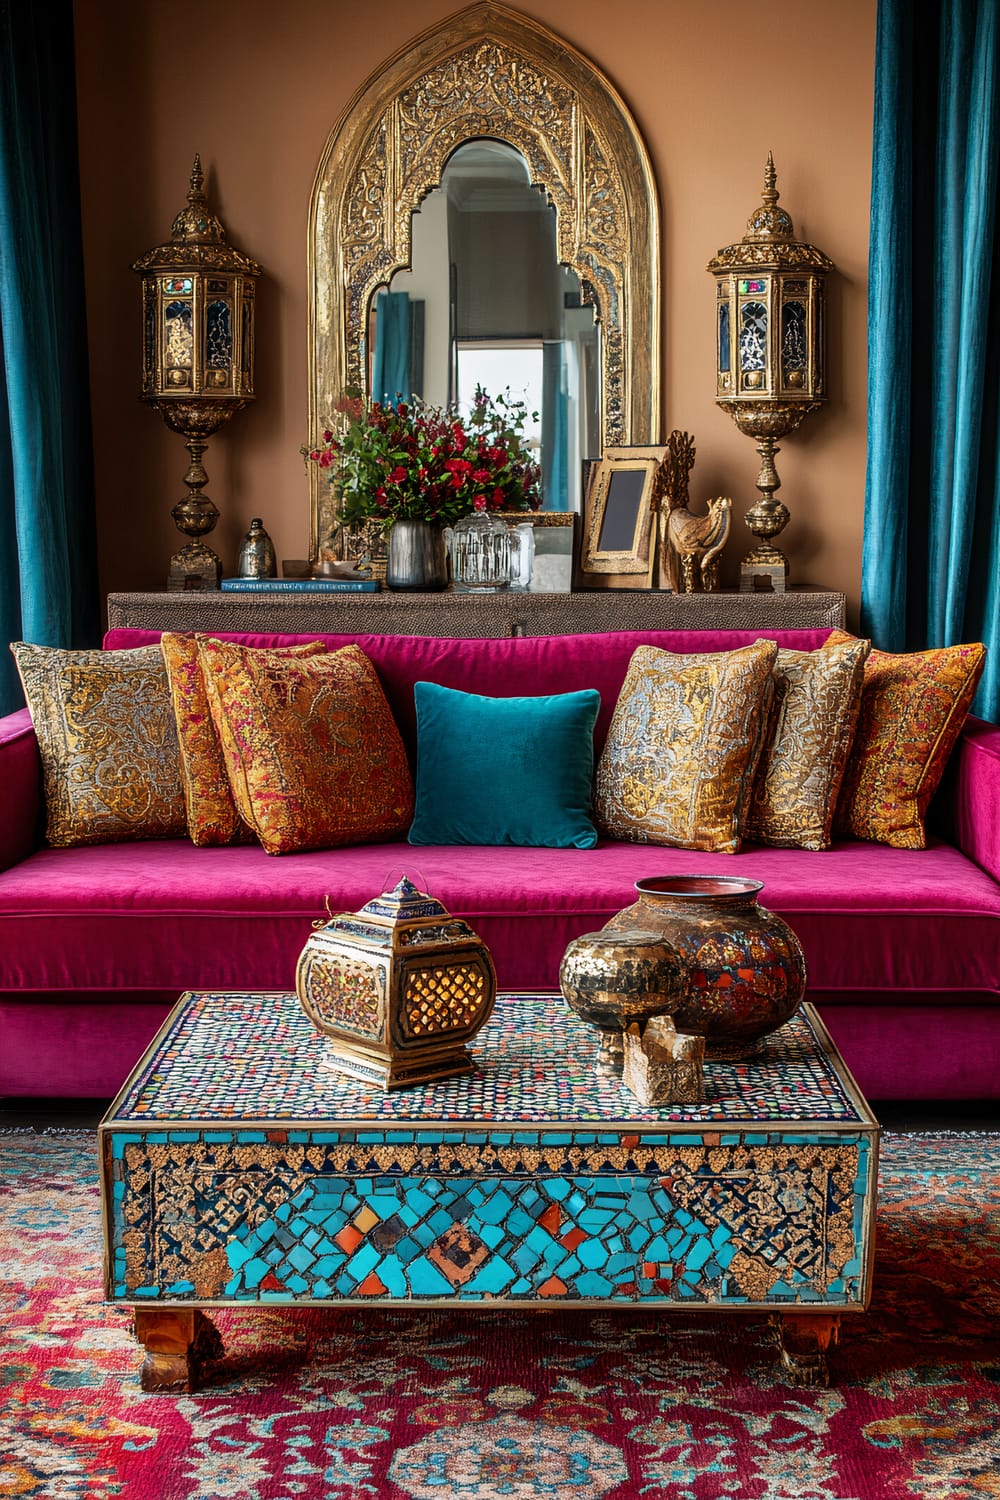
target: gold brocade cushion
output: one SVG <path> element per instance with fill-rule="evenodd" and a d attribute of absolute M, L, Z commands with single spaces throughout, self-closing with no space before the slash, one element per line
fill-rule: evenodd
<path fill-rule="evenodd" d="M 853 740 L 860 706 L 864 665 L 870 642 L 850 639 L 809 652 L 779 648 L 774 669 L 775 701 L 770 728 L 753 786 L 744 833 L 748 840 L 775 846 L 822 850 L 829 847 L 837 799 Z"/>
<path fill-rule="evenodd" d="M 700 850 L 734 853 L 740 848 L 741 825 L 761 749 L 771 700 L 771 674 L 777 651 L 774 641 L 760 640 L 749 646 L 722 653 L 675 654 L 647 645 L 634 652 L 619 696 L 597 772 L 595 788 L 596 821 L 603 832 L 615 838 Z"/>
<path fill-rule="evenodd" d="M 860 712 L 854 741 L 839 797 L 834 827 L 843 834 L 896 847 L 919 849 L 926 847 L 925 814 L 971 706 L 985 662 L 985 647 L 978 642 L 897 655 L 871 650 L 865 664 Z M 852 639 L 844 632 L 833 632 L 827 643 Z"/>
<path fill-rule="evenodd" d="M 199 634 L 166 632 L 161 636 L 161 647 L 166 668 L 179 742 L 180 768 L 185 802 L 188 834 L 196 846 L 224 845 L 251 839 L 253 835 L 239 817 L 230 788 L 219 738 L 212 717 L 198 651 Z M 326 652 L 324 642 L 316 641 L 293 646 L 272 648 L 279 654 L 310 656 Z"/>
<path fill-rule="evenodd" d="M 210 704 L 237 810 L 270 855 L 386 839 L 406 833 L 413 815 L 413 786 L 404 746 L 373 665 L 355 644 L 311 658 L 298 658 L 207 638 L 198 643 Z"/>
<path fill-rule="evenodd" d="M 58 847 L 184 835 L 185 817 L 177 736 L 161 649 L 156 645 L 121 651 L 59 649 L 20 642 L 12 645 L 39 747 L 44 779 L 48 843 Z"/>

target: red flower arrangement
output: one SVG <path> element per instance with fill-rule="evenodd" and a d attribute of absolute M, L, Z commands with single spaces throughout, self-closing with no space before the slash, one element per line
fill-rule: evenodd
<path fill-rule="evenodd" d="M 540 504 L 540 470 L 523 438 L 528 415 L 526 405 L 506 394 L 492 398 L 479 387 L 470 417 L 417 401 L 366 405 L 358 393 L 351 392 L 338 403 L 336 415 L 319 446 L 302 450 L 308 460 L 329 471 L 341 521 L 349 527 L 373 521 L 388 526 L 400 519 L 429 521 L 447 525 L 474 511 L 536 511 Z"/>

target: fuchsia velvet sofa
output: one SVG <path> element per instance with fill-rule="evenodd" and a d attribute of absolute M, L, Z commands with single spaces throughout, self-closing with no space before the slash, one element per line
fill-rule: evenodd
<path fill-rule="evenodd" d="M 41 774 L 30 718 L 23 710 L 0 723 L 0 1095 L 101 1096 L 115 1090 L 183 989 L 291 989 L 298 954 L 328 900 L 333 911 L 354 910 L 406 873 L 472 924 L 492 950 L 502 987 L 556 991 L 559 961 L 568 943 L 632 902 L 635 879 L 660 873 L 727 872 L 763 880 L 762 902 L 788 919 L 802 940 L 809 967 L 810 992 L 863 1089 L 872 1099 L 1000 1098 L 1000 728 L 970 719 L 932 810 L 930 848 L 920 852 L 846 841 L 823 853 L 747 846 L 735 857 L 602 840 L 593 850 L 379 844 L 274 858 L 257 847 L 196 848 L 184 839 L 61 849 L 44 848 Z M 415 736 L 413 684 L 417 679 L 496 696 L 554 693 L 595 686 L 603 701 L 594 739 L 599 753 L 631 654 L 640 643 L 677 651 L 709 651 L 745 645 L 762 633 L 799 650 L 819 647 L 829 631 L 640 632 L 504 639 L 328 636 L 331 647 L 356 640 L 373 661 L 411 753 Z M 147 644 L 157 635 L 119 628 L 104 640 L 108 649 Z M 249 645 L 287 644 L 312 637 L 239 635 Z"/>

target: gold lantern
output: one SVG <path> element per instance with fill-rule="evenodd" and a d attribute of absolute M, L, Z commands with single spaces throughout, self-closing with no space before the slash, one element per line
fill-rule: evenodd
<path fill-rule="evenodd" d="M 825 401 L 823 296 L 825 277 L 834 264 L 816 248 L 796 240 L 791 216 L 778 205 L 774 162 L 769 152 L 762 203 L 750 217 L 744 239 L 719 251 L 706 268 L 716 277 L 717 404 L 727 410 L 741 432 L 755 439 L 762 462 L 756 484 L 762 495 L 744 519 L 758 542 L 741 564 L 740 591 L 785 591 L 788 568 L 786 557 L 772 542 L 789 521 L 789 510 L 773 493 L 781 486 L 774 463 L 777 440 L 795 430 L 805 416 Z"/>
<path fill-rule="evenodd" d="M 496 996 L 496 974 L 488 949 L 464 921 L 450 915 L 438 900 L 421 891 L 404 876 L 394 890 L 377 897 L 356 913 L 339 914 L 317 928 L 306 942 L 297 966 L 296 990 L 307 1016 L 327 1038 L 324 1065 L 387 1090 L 470 1073 L 475 1066 L 465 1047 L 490 1017 Z"/>
<path fill-rule="evenodd" d="M 210 498 L 201 492 L 208 478 L 201 460 L 208 438 L 254 398 L 253 384 L 255 279 L 262 271 L 257 262 L 228 245 L 221 221 L 210 211 L 204 194 L 200 157 L 195 155 L 186 205 L 173 222 L 170 242 L 150 250 L 132 265 L 142 278 L 143 322 L 142 399 L 157 409 L 170 429 L 184 436 L 191 461 L 184 480 L 189 492 L 170 512 L 179 531 L 193 539 L 170 559 L 168 591 L 218 589 L 222 572 L 220 558 L 201 538 L 212 531 L 220 513 Z"/>

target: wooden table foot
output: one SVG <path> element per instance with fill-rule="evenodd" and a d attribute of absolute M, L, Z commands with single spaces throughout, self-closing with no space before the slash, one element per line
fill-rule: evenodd
<path fill-rule="evenodd" d="M 134 1325 L 136 1338 L 146 1349 L 140 1376 L 142 1390 L 149 1392 L 190 1392 L 197 1389 L 207 1365 L 223 1356 L 222 1340 L 208 1316 L 196 1309 L 136 1307 Z"/>
<path fill-rule="evenodd" d="M 774 1319 L 778 1325 L 782 1363 L 793 1384 L 805 1387 L 819 1388 L 829 1386 L 827 1350 L 839 1340 L 840 1315 L 780 1314 Z"/>

